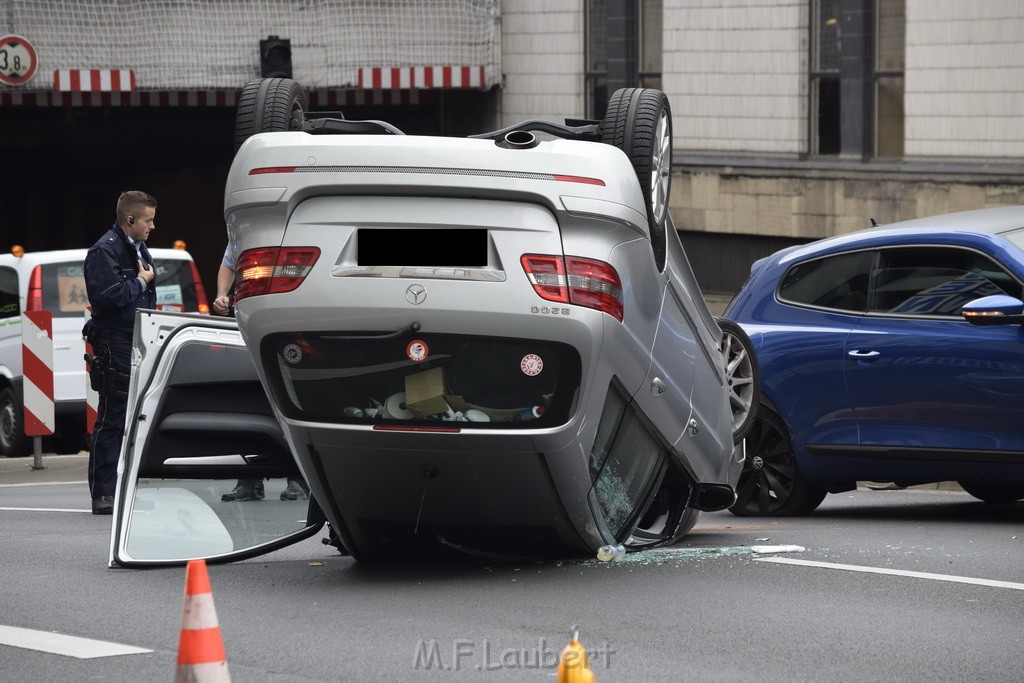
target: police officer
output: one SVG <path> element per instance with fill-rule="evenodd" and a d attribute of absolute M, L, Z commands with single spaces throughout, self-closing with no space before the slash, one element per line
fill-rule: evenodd
<path fill-rule="evenodd" d="M 122 192 L 117 201 L 115 224 L 88 250 L 84 265 L 84 274 L 92 315 L 83 332 L 93 348 L 94 358 L 90 379 L 100 395 L 97 414 L 90 447 L 88 481 L 92 498 L 92 512 L 97 515 L 112 514 L 117 465 L 125 426 L 133 328 L 137 308 L 152 309 L 156 307 L 153 261 L 145 242 L 155 225 L 157 200 L 141 190 Z"/>

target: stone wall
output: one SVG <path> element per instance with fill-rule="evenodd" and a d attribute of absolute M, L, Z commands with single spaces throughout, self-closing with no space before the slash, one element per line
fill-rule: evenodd
<path fill-rule="evenodd" d="M 988 177 L 952 174 L 895 174 L 865 171 L 773 171 L 769 169 L 751 169 L 744 171 L 690 167 L 679 169 L 674 173 L 670 208 L 680 230 L 816 239 L 848 232 L 869 226 L 871 217 L 881 224 L 923 216 L 996 206 L 1024 204 L 1024 178 L 998 175 Z"/>

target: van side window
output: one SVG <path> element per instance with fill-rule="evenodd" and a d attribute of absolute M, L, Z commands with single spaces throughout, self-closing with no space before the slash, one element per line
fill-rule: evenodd
<path fill-rule="evenodd" d="M 81 317 L 88 308 L 89 303 L 85 283 L 83 262 L 59 262 L 43 264 L 42 269 L 42 283 L 44 307 L 52 313 L 54 317 Z"/>
<path fill-rule="evenodd" d="M 7 267 L 0 267 L 0 319 L 4 319 L 19 316 L 21 312 L 20 309 L 18 293 L 18 278 L 17 273 L 13 268 Z"/>

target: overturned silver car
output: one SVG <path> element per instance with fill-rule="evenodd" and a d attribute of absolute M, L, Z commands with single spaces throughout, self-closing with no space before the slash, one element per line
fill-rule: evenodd
<path fill-rule="evenodd" d="M 671 151 L 670 103 L 661 91 L 635 88 L 615 92 L 603 122 L 531 122 L 468 138 L 408 136 L 385 122 L 319 118 L 307 111 L 300 85 L 288 79 L 262 79 L 245 86 L 236 121 L 237 152 L 227 180 L 224 205 L 230 245 L 237 255 L 234 319 L 143 311 L 136 326 L 136 355 L 110 562 L 128 566 L 178 563 L 197 557 L 224 561 L 259 554 L 310 536 L 328 523 L 330 542 L 360 561 L 466 553 L 488 557 L 539 558 L 592 554 L 605 546 L 637 549 L 675 542 L 693 526 L 699 512 L 730 506 L 744 456 L 740 444 L 758 397 L 756 363 L 743 330 L 708 313 L 668 212 Z M 261 481 L 259 500 L 222 500 L 239 479 Z M 309 486 L 309 505 L 288 496 L 288 478 Z"/>

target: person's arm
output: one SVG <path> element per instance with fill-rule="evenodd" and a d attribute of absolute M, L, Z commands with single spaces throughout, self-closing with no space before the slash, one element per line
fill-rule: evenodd
<path fill-rule="evenodd" d="M 217 277 L 217 294 L 214 300 L 213 305 L 214 312 L 219 315 L 228 315 L 230 308 L 230 301 L 228 296 L 234 281 L 235 275 L 235 271 L 222 264 L 219 269 Z"/>

